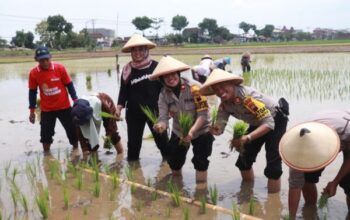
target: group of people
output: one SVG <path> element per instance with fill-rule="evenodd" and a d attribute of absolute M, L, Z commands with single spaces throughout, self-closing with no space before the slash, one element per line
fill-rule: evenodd
<path fill-rule="evenodd" d="M 340 148 L 344 153 L 344 162 L 334 180 L 330 182 L 324 190 L 328 197 L 334 196 L 338 185 L 343 188 L 347 197 L 348 209 L 350 205 L 350 163 L 348 157 L 350 149 L 350 111 L 335 111 L 323 113 L 305 123 L 296 126 L 286 131 L 289 112 L 288 102 L 283 98 L 277 100 L 251 87 L 245 86 L 243 77 L 225 71 L 224 65 L 232 62 L 227 58 L 222 58 L 223 67 L 217 63 L 215 69 L 211 66 L 213 62 L 210 56 L 204 56 L 199 66 L 192 67 L 170 56 L 163 56 L 159 62 L 152 59 L 148 52 L 157 45 L 140 35 L 134 34 L 122 49 L 122 52 L 131 54 L 131 61 L 125 65 L 122 71 L 118 101 L 116 106 L 107 94 L 101 93 L 90 96 L 77 97 L 72 81 L 62 65 L 51 62 L 51 56 L 47 48 L 41 47 L 36 50 L 35 57 L 39 65 L 31 70 L 29 78 L 30 121 L 34 124 L 35 116 L 37 86 L 40 90 L 41 106 L 41 140 L 44 151 L 48 151 L 52 142 L 56 118 L 60 120 L 65 129 L 70 142 L 74 149 L 78 147 L 78 139 L 84 152 L 96 151 L 99 145 L 99 130 L 102 122 L 118 153 L 122 153 L 123 149 L 117 129 L 116 121 L 121 117 L 121 111 L 125 109 L 127 129 L 127 161 L 139 160 L 143 133 L 146 123 L 152 132 L 157 147 L 164 161 L 168 163 L 174 176 L 181 175 L 182 168 L 185 163 L 187 153 L 191 144 L 193 153 L 192 162 L 196 171 L 196 179 L 198 183 L 207 181 L 209 161 L 215 136 L 220 136 L 224 131 L 230 115 L 249 124 L 248 133 L 232 141 L 232 145 L 237 148 L 244 146 L 245 152 L 236 160 L 236 165 L 240 171 L 243 181 L 254 181 L 254 172 L 252 167 L 261 148 L 265 145 L 266 157 L 266 166 L 263 174 L 268 178 L 267 185 L 269 194 L 279 192 L 281 187 L 282 160 L 290 167 L 289 190 L 289 209 L 291 218 L 295 217 L 302 191 L 307 203 L 316 204 L 317 195 L 316 186 L 322 171 L 336 156 Z M 207 97 L 215 94 L 221 101 L 216 122 L 212 125 Z M 201 70 L 206 79 L 195 81 L 181 76 L 182 72 L 190 69 L 197 73 Z M 155 125 L 143 112 L 140 106 L 146 106 L 159 116 Z M 185 134 L 181 122 L 183 115 L 188 115 L 193 119 L 188 130 Z M 170 118 L 173 118 L 170 140 L 167 132 Z M 105 118 L 101 117 L 101 111 L 109 113 L 115 117 Z M 73 107 L 69 104 L 68 92 L 73 101 Z"/>

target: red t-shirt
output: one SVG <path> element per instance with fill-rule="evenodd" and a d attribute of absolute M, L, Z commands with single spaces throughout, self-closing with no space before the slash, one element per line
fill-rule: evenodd
<path fill-rule="evenodd" d="M 66 109 L 70 107 L 70 103 L 67 90 L 65 86 L 71 82 L 71 79 L 63 65 L 51 62 L 48 70 L 41 69 L 39 65 L 34 68 L 30 71 L 29 78 L 29 89 L 36 90 L 39 85 L 41 104 L 41 111 L 45 112 Z"/>

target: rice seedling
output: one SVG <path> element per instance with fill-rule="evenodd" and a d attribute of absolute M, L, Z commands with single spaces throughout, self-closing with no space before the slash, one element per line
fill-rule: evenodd
<path fill-rule="evenodd" d="M 181 202 L 180 195 L 180 191 L 177 186 L 178 185 L 173 185 L 172 190 L 172 194 L 171 196 L 175 206 L 178 207 L 180 206 Z"/>
<path fill-rule="evenodd" d="M 146 106 L 140 105 L 140 107 L 142 111 L 146 116 L 152 123 L 153 124 L 155 124 L 157 122 L 158 118 L 158 117 L 155 111 L 152 111 L 149 106 Z"/>
<path fill-rule="evenodd" d="M 84 206 L 83 211 L 83 215 L 87 215 L 88 214 L 88 210 L 87 206 Z"/>
<path fill-rule="evenodd" d="M 284 220 L 291 220 L 291 216 L 290 218 L 289 214 L 285 214 L 287 215 L 283 215 L 282 218 Z"/>
<path fill-rule="evenodd" d="M 90 84 L 91 82 L 92 77 L 89 75 L 88 74 L 85 78 L 87 83 L 89 82 Z"/>
<path fill-rule="evenodd" d="M 171 177 L 167 182 L 166 184 L 167 188 L 167 189 L 171 194 L 173 192 L 173 188 L 174 188 Z"/>
<path fill-rule="evenodd" d="M 116 194 L 115 191 L 111 191 L 109 194 L 109 197 L 110 201 L 114 201 L 115 199 Z"/>
<path fill-rule="evenodd" d="M 215 125 L 217 121 L 218 111 L 218 107 L 216 106 L 214 106 L 211 111 L 211 126 L 214 126 Z"/>
<path fill-rule="evenodd" d="M 236 204 L 237 203 L 233 203 L 232 208 L 232 219 L 235 220 L 240 220 L 240 211 Z"/>
<path fill-rule="evenodd" d="M 166 216 L 168 219 L 171 215 L 171 209 L 168 207 L 166 210 Z"/>
<path fill-rule="evenodd" d="M 8 177 L 9 169 L 10 171 L 12 161 L 10 161 L 6 163 L 5 168 L 5 176 Z"/>
<path fill-rule="evenodd" d="M 107 72 L 109 76 L 111 73 L 111 69 L 108 69 Z"/>
<path fill-rule="evenodd" d="M 152 183 L 152 181 L 150 177 L 148 177 L 147 180 L 147 186 L 150 187 L 151 187 Z"/>
<path fill-rule="evenodd" d="M 26 196 L 24 196 L 26 195 L 22 193 L 20 198 L 19 200 L 25 212 L 28 212 L 29 208 L 28 207 L 28 201 Z"/>
<path fill-rule="evenodd" d="M 151 194 L 151 199 L 152 201 L 156 201 L 158 197 L 158 193 L 155 191 L 154 190 Z"/>
<path fill-rule="evenodd" d="M 100 112 L 100 116 L 104 118 L 108 118 L 118 120 L 120 120 L 120 118 L 116 117 L 116 116 L 106 112 L 101 111 L 103 112 Z"/>
<path fill-rule="evenodd" d="M 131 193 L 132 194 L 134 194 L 136 191 L 136 186 L 133 184 L 132 183 L 130 187 Z"/>
<path fill-rule="evenodd" d="M 49 204 L 45 194 L 41 194 L 43 195 L 38 196 L 37 195 L 35 200 L 41 214 L 43 218 L 43 219 L 47 219 L 48 218 L 49 210 Z"/>
<path fill-rule="evenodd" d="M 43 191 L 44 198 L 48 201 L 50 200 L 49 197 L 49 193 L 48 188 L 44 188 Z"/>
<path fill-rule="evenodd" d="M 64 209 L 68 209 L 69 207 L 69 195 L 67 187 L 64 187 L 63 190 L 63 197 L 64 205 Z"/>
<path fill-rule="evenodd" d="M 328 205 L 328 195 L 324 194 L 322 194 L 318 201 L 318 206 L 321 210 L 322 209 Z"/>
<path fill-rule="evenodd" d="M 100 193 L 100 183 L 98 180 L 97 183 L 96 181 L 93 189 L 93 193 L 95 197 L 99 197 Z"/>
<path fill-rule="evenodd" d="M 142 201 L 137 201 L 136 205 L 136 209 L 139 213 L 140 212 L 143 206 L 144 205 Z"/>
<path fill-rule="evenodd" d="M 111 175 L 111 182 L 113 190 L 117 189 L 117 188 L 119 184 L 119 178 L 117 177 L 117 173 L 114 171 Z"/>
<path fill-rule="evenodd" d="M 249 201 L 249 213 L 250 215 L 254 215 L 255 214 L 256 206 L 256 199 L 253 197 L 251 197 Z"/>
<path fill-rule="evenodd" d="M 14 182 L 16 177 L 19 172 L 19 170 L 15 167 L 12 172 L 12 182 Z"/>
<path fill-rule="evenodd" d="M 207 212 L 206 201 L 206 197 L 204 196 L 202 196 L 200 200 L 200 213 L 202 214 L 206 214 Z"/>
<path fill-rule="evenodd" d="M 179 125 L 181 130 L 182 136 L 179 144 L 184 146 L 188 148 L 190 143 L 187 143 L 183 142 L 183 138 L 187 136 L 193 124 L 193 116 L 191 114 L 183 113 L 181 112 L 178 119 L 179 121 Z"/>
<path fill-rule="evenodd" d="M 134 177 L 133 171 L 130 167 L 126 166 L 128 167 L 125 167 L 124 172 L 125 170 L 125 175 L 126 175 L 128 180 L 131 181 L 135 178 Z"/>
<path fill-rule="evenodd" d="M 218 197 L 218 191 L 215 183 L 214 187 L 209 187 L 209 192 L 212 204 L 217 205 Z"/>
<path fill-rule="evenodd" d="M 95 182 L 99 182 L 99 170 L 95 169 L 94 174 L 94 180 Z"/>
<path fill-rule="evenodd" d="M 60 164 L 59 165 L 58 161 L 53 160 L 48 162 L 50 180 L 51 179 L 55 178 L 58 174 L 59 172 L 60 166 L 59 168 Z"/>
<path fill-rule="evenodd" d="M 183 212 L 183 219 L 185 220 L 189 220 L 189 208 L 188 207 L 184 207 Z"/>
<path fill-rule="evenodd" d="M 109 175 L 110 173 L 110 166 L 107 164 L 105 164 L 103 165 L 104 173 Z"/>
<path fill-rule="evenodd" d="M 248 124 L 243 121 L 238 120 L 233 126 L 233 139 L 231 140 L 230 147 L 230 148 L 232 152 L 233 148 L 237 148 L 236 149 L 240 154 L 244 153 L 244 146 L 235 146 L 232 144 L 233 140 L 241 138 L 241 137 L 247 133 L 249 126 L 249 124 Z"/>
<path fill-rule="evenodd" d="M 113 144 L 110 136 L 104 136 L 102 137 L 104 141 L 104 143 L 103 148 L 109 150 L 106 152 L 110 152 L 108 151 L 113 148 Z"/>
<path fill-rule="evenodd" d="M 11 197 L 13 204 L 13 205 L 16 210 L 17 206 L 17 192 L 13 189 L 10 190 Z"/>
<path fill-rule="evenodd" d="M 67 166 L 67 168 L 68 172 L 72 173 L 74 177 L 77 177 L 77 173 L 78 174 L 76 166 L 75 167 L 71 161 L 68 161 Z"/>

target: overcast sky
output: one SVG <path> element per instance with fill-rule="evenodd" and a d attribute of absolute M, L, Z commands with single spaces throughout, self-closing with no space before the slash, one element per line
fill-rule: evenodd
<path fill-rule="evenodd" d="M 4 38 L 9 41 L 15 34 L 16 30 L 21 30 L 34 32 L 36 24 L 49 16 L 60 14 L 64 16 L 66 20 L 72 23 L 74 27 L 74 31 L 78 31 L 85 27 L 92 28 L 93 19 L 96 28 L 106 28 L 115 30 L 117 35 L 122 37 L 131 35 L 137 31 L 131 22 L 134 17 L 141 16 L 147 16 L 151 18 L 163 18 L 164 22 L 159 30 L 160 35 L 172 32 L 171 23 L 172 18 L 178 14 L 185 16 L 189 22 L 188 27 L 196 27 L 205 18 L 209 18 L 216 19 L 219 26 L 224 26 L 234 33 L 243 32 L 238 29 L 238 24 L 243 21 L 248 23 L 257 25 L 259 29 L 264 27 L 267 24 L 273 24 L 275 27 L 292 26 L 296 29 L 302 29 L 305 31 L 311 31 L 316 27 L 339 29 L 346 29 L 350 28 L 350 0 L 217 0 L 213 1 L 203 0 L 102 0 L 95 1 L 89 0 L 59 0 L 55 1 L 31 0 L 0 0 L 0 37 Z M 148 36 L 152 30 L 150 30 L 145 32 Z"/>

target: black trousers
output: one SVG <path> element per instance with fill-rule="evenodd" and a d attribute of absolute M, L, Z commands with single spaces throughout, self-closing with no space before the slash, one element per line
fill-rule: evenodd
<path fill-rule="evenodd" d="M 67 109 L 47 112 L 41 112 L 41 119 L 40 123 L 41 127 L 41 133 L 40 131 L 41 138 L 40 142 L 44 144 L 52 144 L 55 131 L 54 131 L 56 123 L 56 119 L 58 118 L 65 130 L 67 136 L 71 145 L 76 145 L 78 141 L 76 133 L 75 126 L 73 123 L 70 113 L 71 113 L 71 108 Z"/>
<path fill-rule="evenodd" d="M 140 150 L 141 150 L 143 134 L 146 122 L 151 131 L 155 141 L 157 147 L 160 151 L 164 160 L 168 157 L 167 145 L 168 141 L 168 136 L 166 132 L 164 132 L 161 134 L 154 132 L 152 122 L 148 120 L 148 118 L 141 112 L 133 112 L 127 110 L 126 115 L 127 129 L 128 137 L 127 148 L 128 146 L 127 159 L 130 160 L 138 160 L 140 155 Z"/>
<path fill-rule="evenodd" d="M 191 141 L 193 148 L 193 155 L 192 162 L 196 171 L 205 171 L 208 169 L 209 163 L 208 157 L 212 154 L 212 146 L 214 138 L 210 133 L 206 133 L 201 135 L 195 139 Z M 168 164 L 172 170 L 180 170 L 185 163 L 186 159 L 186 155 L 188 151 L 189 147 L 184 146 L 179 144 L 180 143 L 180 139 L 176 134 L 172 133 L 171 138 L 169 142 L 168 147 L 170 151 L 168 159 Z"/>
<path fill-rule="evenodd" d="M 280 113 L 276 113 L 278 114 L 274 117 L 275 123 L 275 128 L 263 136 L 255 140 L 250 143 L 245 145 L 245 150 L 243 155 L 239 156 L 236 162 L 236 166 L 242 171 L 251 169 L 252 165 L 256 160 L 256 158 L 262 147 L 265 143 L 266 159 L 266 166 L 264 170 L 264 175 L 268 178 L 275 179 L 279 179 L 282 174 L 282 165 L 281 158 L 279 154 L 279 144 L 280 140 L 284 133 L 285 133 L 288 121 L 288 118 L 284 116 Z M 250 126 L 247 133 L 251 132 L 257 128 Z"/>

